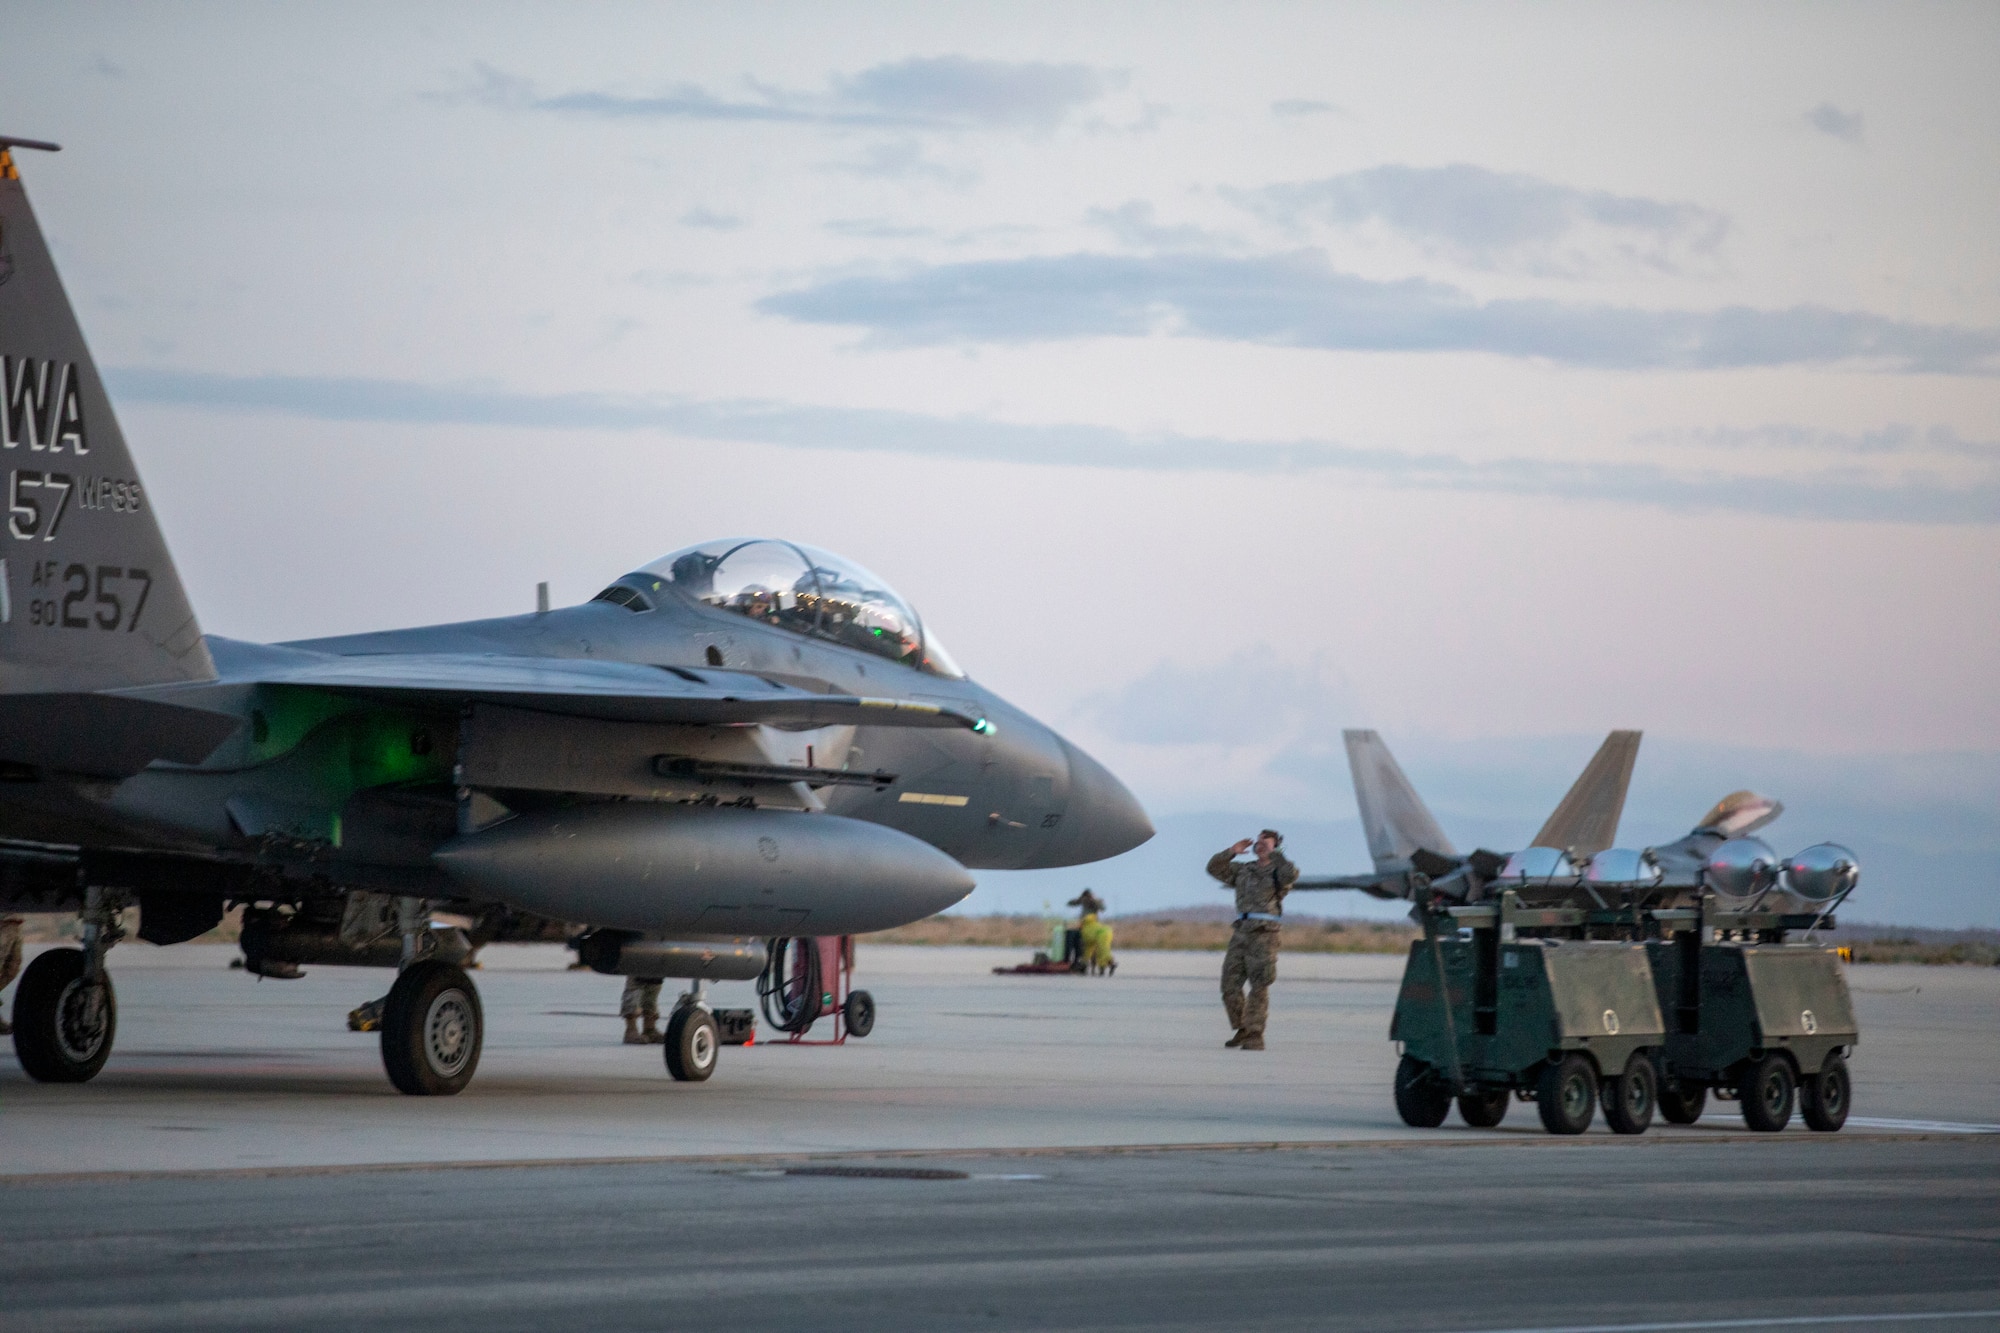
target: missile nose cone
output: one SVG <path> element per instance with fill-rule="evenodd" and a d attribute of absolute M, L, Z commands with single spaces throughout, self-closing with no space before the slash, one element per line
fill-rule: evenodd
<path fill-rule="evenodd" d="M 1103 860 L 1136 848 L 1154 836 L 1155 830 L 1140 803 L 1118 778 L 1079 748 L 1062 739 L 1070 770 L 1069 798 L 1062 823 L 1065 831 L 1047 865 L 1073 865 Z"/>

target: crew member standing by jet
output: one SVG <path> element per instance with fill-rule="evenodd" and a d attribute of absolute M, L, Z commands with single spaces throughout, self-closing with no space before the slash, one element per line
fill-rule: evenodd
<path fill-rule="evenodd" d="M 1245 1050 L 1265 1050 L 1264 1033 L 1269 1009 L 1268 988 L 1275 981 L 1283 898 L 1300 876 L 1297 867 L 1278 851 L 1283 838 L 1276 830 L 1264 829 L 1255 840 L 1243 839 L 1211 858 L 1206 869 L 1212 877 L 1234 888 L 1237 915 L 1223 964 L 1221 984 L 1224 1005 L 1235 1033 L 1224 1045 Z M 1256 860 L 1238 863 L 1234 858 L 1254 848 Z"/>
<path fill-rule="evenodd" d="M 4 990 L 20 972 L 22 965 L 22 930 L 25 919 L 17 915 L 0 916 L 0 990 Z M 0 1012 L 0 1035 L 12 1034 L 12 1027 Z"/>
<path fill-rule="evenodd" d="M 663 982 L 662 978 L 627 977 L 620 1002 L 620 1014 L 625 1022 L 624 1044 L 662 1044 L 665 1039 L 658 1029 L 658 1001 Z M 639 1027 L 642 1018 L 644 1027 Z"/>

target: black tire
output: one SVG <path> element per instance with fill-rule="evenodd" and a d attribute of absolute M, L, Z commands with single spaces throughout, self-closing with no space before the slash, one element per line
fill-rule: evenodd
<path fill-rule="evenodd" d="M 1708 1094 L 1706 1085 L 1669 1076 L 1659 1080 L 1657 1092 L 1660 1115 L 1668 1123 L 1678 1125 L 1692 1125 L 1698 1121 L 1704 1110 Z"/>
<path fill-rule="evenodd" d="M 1469 1126 L 1479 1128 L 1495 1128 L 1505 1119 L 1512 1096 L 1511 1091 L 1505 1087 L 1477 1089 L 1463 1094 L 1456 1099 L 1461 1118 Z"/>
<path fill-rule="evenodd" d="M 1790 1061 L 1781 1054 L 1771 1053 L 1752 1063 L 1742 1078 L 1739 1093 L 1743 1119 L 1751 1130 L 1761 1132 L 1780 1132 L 1787 1126 L 1793 1114 L 1796 1090 L 1796 1078 Z"/>
<path fill-rule="evenodd" d="M 1598 1098 L 1596 1071 L 1588 1059 L 1578 1054 L 1571 1054 L 1545 1066 L 1538 1082 L 1537 1100 L 1540 1117 L 1547 1132 L 1558 1135 L 1580 1135 L 1588 1129 L 1595 1115 Z"/>
<path fill-rule="evenodd" d="M 865 1038 L 872 1032 L 876 1014 L 875 1005 L 869 991 L 851 991 L 843 1006 L 843 1014 L 847 1035 L 857 1038 Z"/>
<path fill-rule="evenodd" d="M 1395 1104 L 1400 1116 L 1408 1126 L 1420 1128 L 1435 1128 L 1442 1124 L 1451 1109 L 1453 1098 L 1449 1085 L 1440 1073 L 1427 1064 L 1408 1055 L 1403 1055 L 1395 1075 L 1394 1091 Z"/>
<path fill-rule="evenodd" d="M 1658 1085 L 1652 1060 L 1643 1052 L 1633 1054 L 1621 1075 L 1602 1084 L 1601 1100 L 1607 1123 L 1614 1132 L 1626 1135 L 1643 1134 L 1651 1124 L 1658 1099 Z"/>
<path fill-rule="evenodd" d="M 383 1004 L 380 1033 L 383 1064 L 393 1085 L 404 1094 L 422 1096 L 456 1095 L 468 1085 L 476 1070 L 483 1045 L 483 1010 L 475 986 L 459 967 L 436 959 L 417 962 L 400 973 Z"/>
<path fill-rule="evenodd" d="M 1799 1090 L 1800 1111 L 1808 1129 L 1820 1132 L 1837 1132 L 1842 1128 L 1847 1118 L 1851 1101 L 1851 1080 L 1842 1056 L 1836 1052 L 1828 1055 L 1820 1071 L 1801 1080 Z"/>
<path fill-rule="evenodd" d="M 667 1024 L 664 1047 L 665 1062 L 670 1075 L 677 1081 L 706 1081 L 715 1070 L 719 1058 L 720 1041 L 718 1029 L 713 1017 L 707 1010 L 695 1005 L 684 1005 L 674 1010 Z"/>
<path fill-rule="evenodd" d="M 43 952 L 30 963 L 19 981 L 13 1011 L 13 1042 L 22 1069 L 34 1080 L 49 1083 L 83 1083 L 101 1071 L 112 1049 L 116 1027 L 115 993 L 107 973 L 94 986 L 84 981 L 84 953 L 78 949 L 66 948 Z"/>

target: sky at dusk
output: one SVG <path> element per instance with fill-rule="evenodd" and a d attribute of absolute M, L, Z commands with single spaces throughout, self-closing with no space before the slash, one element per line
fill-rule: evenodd
<path fill-rule="evenodd" d="M 1365 866 L 1338 731 L 1379 729 L 1460 845 L 1525 841 L 1609 728 L 1647 731 L 1622 841 L 1677 838 L 1724 791 L 1755 786 L 1790 807 L 1766 835 L 1782 853 L 1827 837 L 1855 846 L 1865 869 L 1855 919 L 2000 926 L 2000 149 L 2000 9 L 1989 5 L 1050 5 L 132 6 L 17 3 L 0 44 L 0 131 L 64 144 L 19 162 L 205 631 L 261 641 L 522 611 L 543 579 L 563 605 L 670 549 L 722 534 L 781 535 L 848 554 L 896 583 L 970 672 L 1102 758 L 1149 804 L 1161 837 L 1111 866 L 985 878 L 969 906 L 1023 911 L 1092 883 L 1124 911 L 1202 900 L 1205 853 L 1276 821 L 1311 870 Z"/>

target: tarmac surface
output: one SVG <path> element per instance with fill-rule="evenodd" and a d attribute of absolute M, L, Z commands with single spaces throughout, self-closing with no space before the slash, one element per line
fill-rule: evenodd
<path fill-rule="evenodd" d="M 1221 1152 L 955 1156 L 807 1164 L 694 1164 L 374 1172 L 268 1179 L 214 1176 L 0 1187 L 9 1240 L 0 1253 L 0 1321 L 32 1330 L 421 1327 L 427 1330 L 710 1328 L 745 1330 L 1044 1328 L 1458 1330 L 1643 1327 L 1990 1329 L 2000 1325 L 2000 1139 L 1891 1142 L 1780 1138 L 1761 1142 L 1672 1141 L 1461 1148 L 1416 1145 Z"/>
<path fill-rule="evenodd" d="M 1750 1135 L 1728 1103 L 1691 1128 L 1554 1141 L 1524 1104 L 1497 1130 L 1408 1130 L 1389 1101 L 1395 1054 L 1385 1037 L 1400 957 L 1290 954 L 1283 958 L 1266 1053 L 1225 1051 L 1214 954 L 1127 953 L 1115 978 L 992 976 L 1016 951 L 863 946 L 859 978 L 881 1009 L 873 1036 L 841 1046 L 727 1048 L 709 1084 L 672 1083 L 657 1049 L 620 1046 L 616 979 L 566 971 L 559 947 L 490 948 L 479 974 L 488 1030 L 478 1079 L 456 1099 L 401 1098 L 385 1082 L 373 1037 L 344 1031 L 345 1011 L 385 986 L 388 973 L 314 967 L 300 982 L 261 981 L 227 969 L 229 948 L 122 946 L 112 954 L 120 1039 L 105 1073 L 87 1086 L 37 1086 L 0 1056 L 0 1328 L 335 1327 L 537 1328 L 589 1319 L 597 1327 L 1305 1327 L 1347 1329 L 2000 1328 L 2000 969 L 1855 966 L 1849 973 L 1864 1036 L 1853 1061 L 1856 1114 L 1843 1134 Z M 717 1006 L 751 1005 L 748 982 L 714 987 Z"/>

